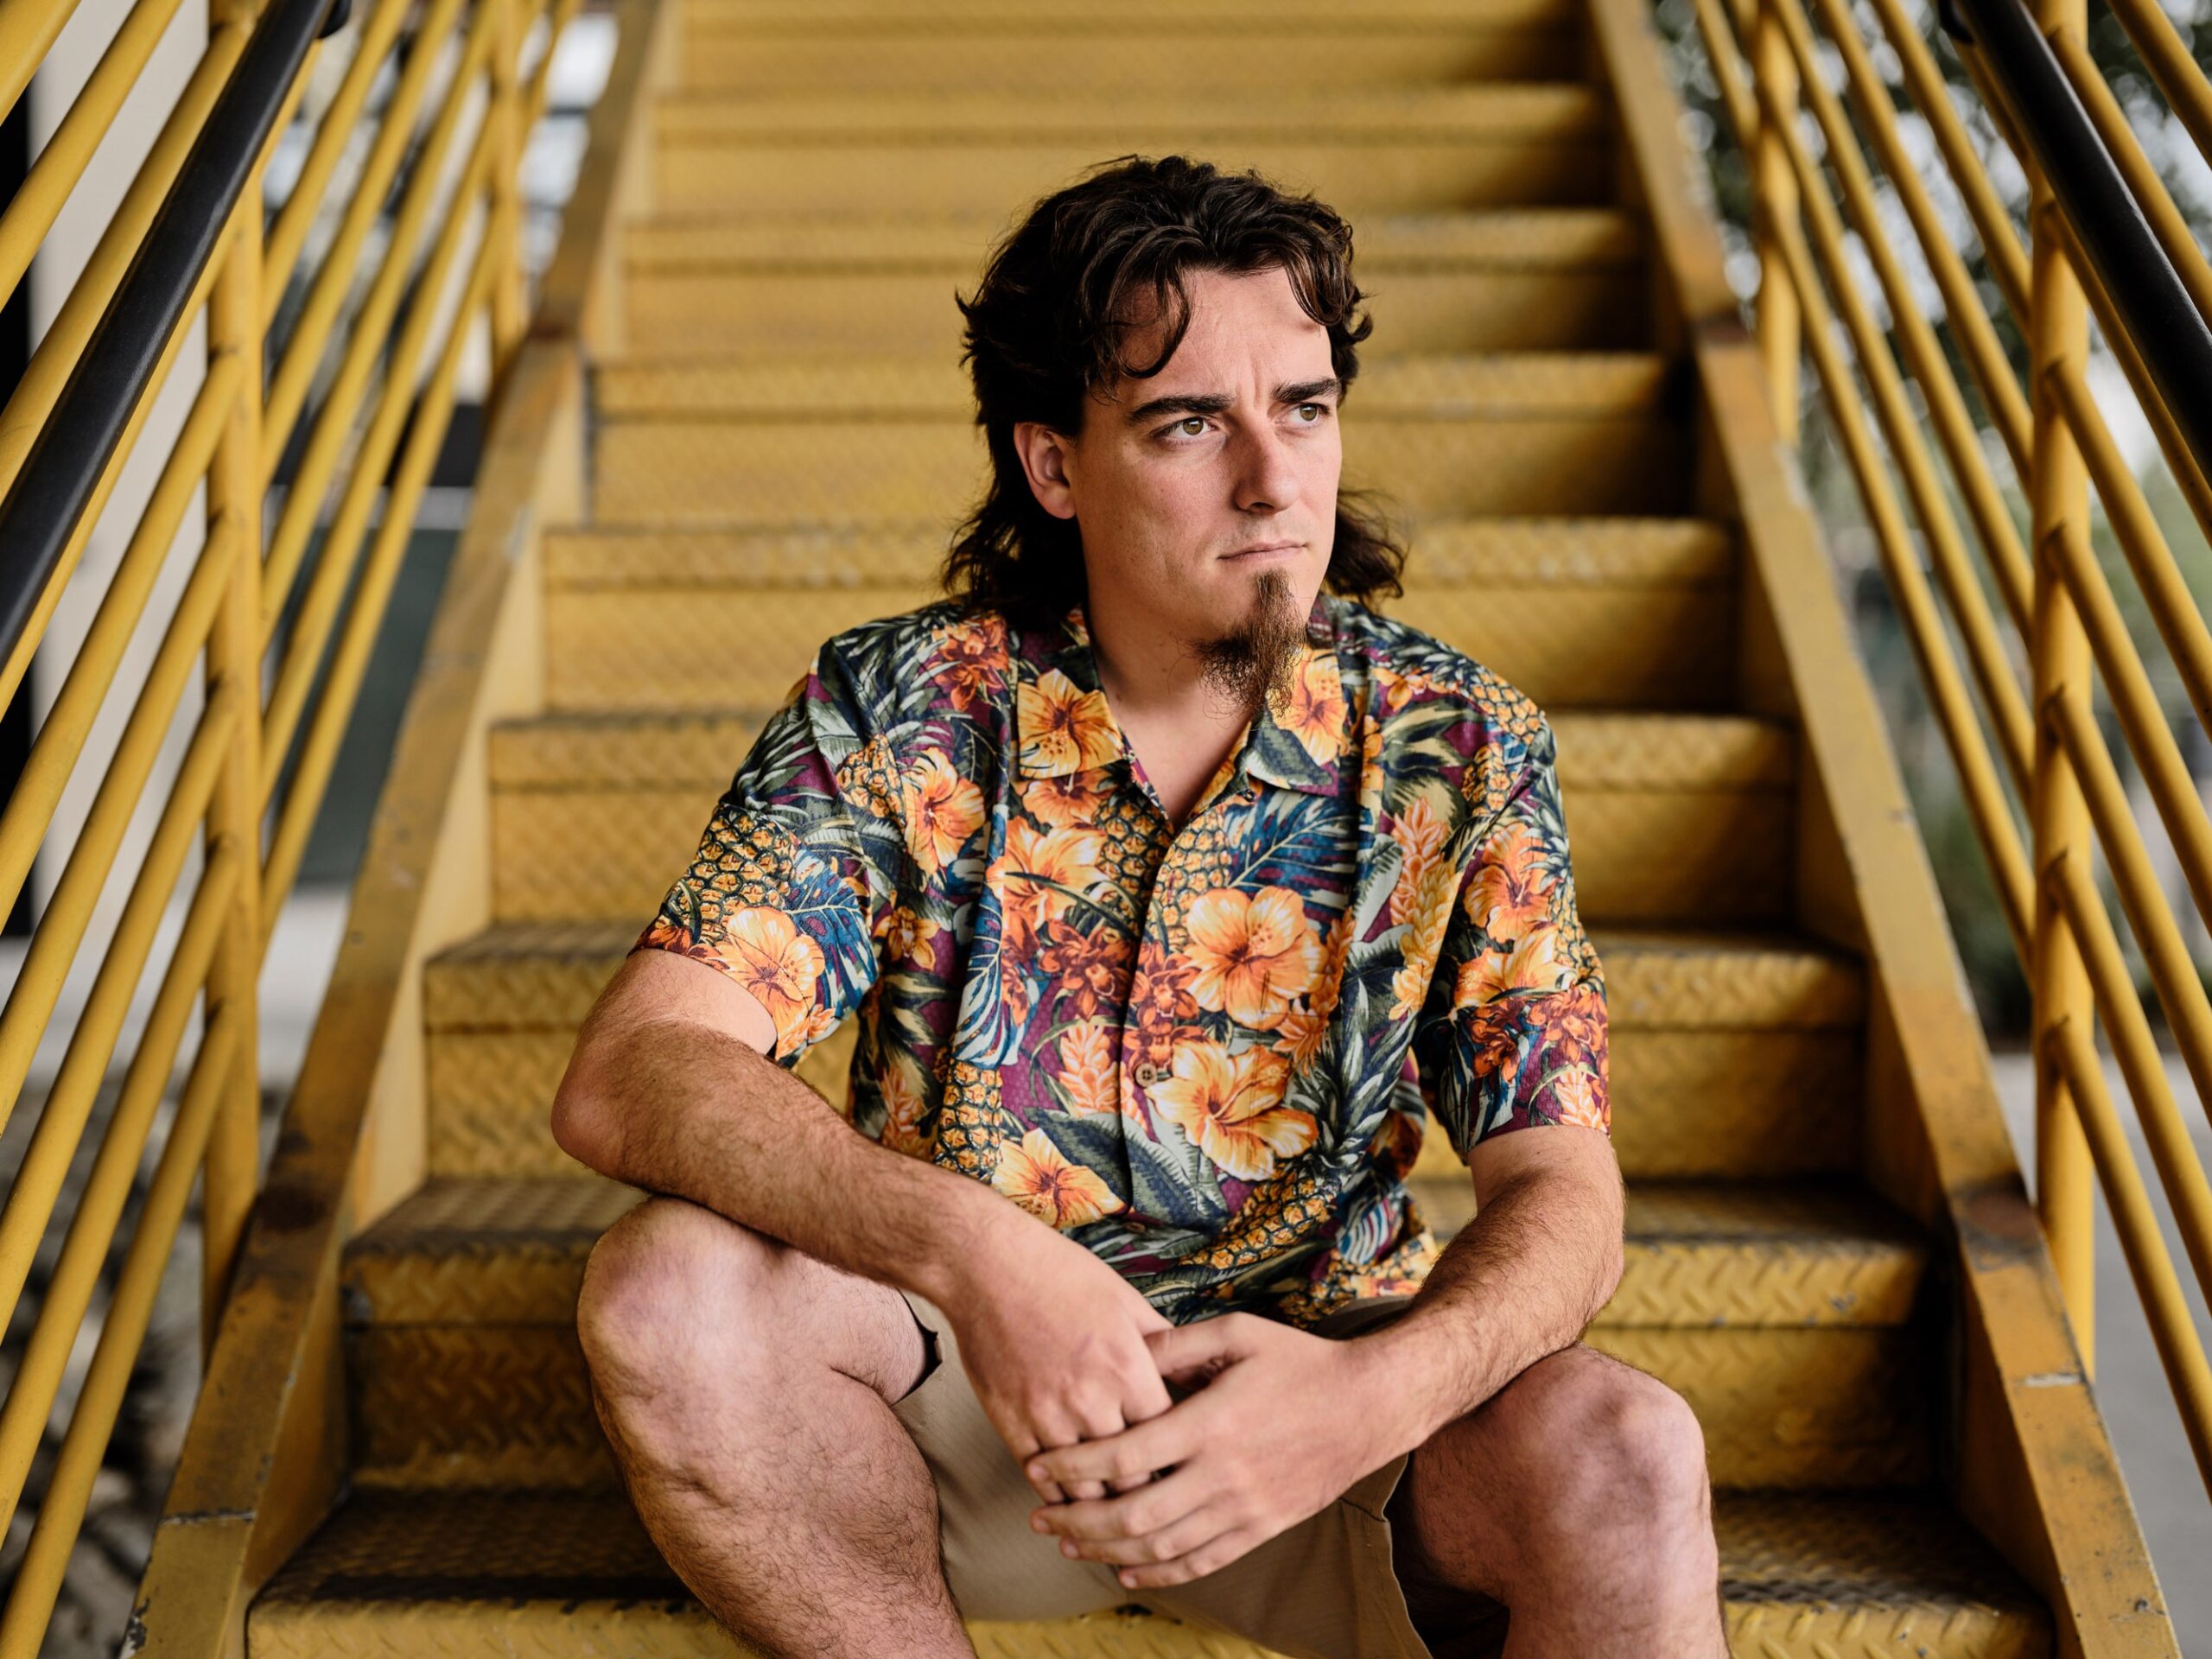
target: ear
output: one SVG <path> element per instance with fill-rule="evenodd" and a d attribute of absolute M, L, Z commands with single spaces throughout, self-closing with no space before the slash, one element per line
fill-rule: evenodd
<path fill-rule="evenodd" d="M 1076 513 L 1072 474 L 1074 456 L 1069 439 L 1039 422 L 1021 422 L 1014 423 L 1011 435 L 1033 494 L 1046 512 L 1058 518 L 1072 519 Z"/>

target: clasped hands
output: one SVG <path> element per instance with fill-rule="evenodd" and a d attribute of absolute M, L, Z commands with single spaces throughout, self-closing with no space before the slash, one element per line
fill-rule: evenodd
<path fill-rule="evenodd" d="M 1250 1313 L 1231 1313 L 1145 1333 L 1144 1340 L 1165 1381 L 1197 1389 L 1159 1414 L 1115 1433 L 1037 1452 L 1024 1470 L 1042 1497 L 1090 1480 L 1104 1484 L 1109 1496 L 1046 1503 L 1033 1513 L 1032 1526 L 1060 1537 L 1063 1554 L 1116 1566 L 1124 1587 L 1174 1585 L 1207 1575 L 1319 1510 L 1402 1448 L 1386 1444 L 1368 1343 L 1325 1338 Z"/>

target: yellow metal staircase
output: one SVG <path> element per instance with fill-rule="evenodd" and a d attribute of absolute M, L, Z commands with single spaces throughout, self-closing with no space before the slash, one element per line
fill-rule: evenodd
<path fill-rule="evenodd" d="M 931 569 L 982 476 L 952 291 L 972 282 L 991 239 L 1034 198 L 1083 166 L 1173 149 L 1309 187 L 1352 222 L 1374 337 L 1344 424 L 1347 481 L 1387 493 L 1414 532 L 1406 594 L 1386 608 L 1486 662 L 1552 715 L 1582 910 L 1605 964 L 1613 1029 L 1614 1137 L 1630 1184 L 1626 1276 L 1586 1340 L 1654 1374 L 1689 1399 L 1705 1427 L 1734 1650 L 1742 1655 L 2013 1656 L 2171 1649 L 1994 1117 L 1977 1033 L 1964 1014 L 1910 829 L 1870 814 L 1895 791 L 1762 420 L 1713 366 L 1739 348 L 1639 9 L 1619 0 L 1128 1 L 1111 8 L 942 0 L 690 0 L 664 31 L 619 159 L 645 207 L 608 219 L 573 522 L 535 529 L 512 606 L 528 683 L 467 740 L 484 805 L 485 926 L 429 954 L 397 999 L 420 1059 L 418 1141 L 389 1127 L 341 1246 L 344 1488 L 244 1614 L 247 1655 L 503 1652 L 553 1656 L 727 1652 L 726 1640 L 661 1560 L 633 1518 L 594 1418 L 573 1325 L 583 1261 L 599 1233 L 640 1194 L 588 1174 L 561 1153 L 547 1111 L 578 1026 L 815 642 L 931 598 Z M 987 1655 L 1256 1653 L 1140 1613 L 972 1628 Z M 1474 1208 L 1468 1176 L 1436 1134 L 1416 1171 L 1440 1235 Z M 850 1033 L 821 1045 L 800 1074 L 835 1103 Z M 1957 1077 L 1926 1076 L 1927 1030 L 1973 1033 Z M 2071 1382 L 2031 1407 L 2018 1355 Z M 1836 690 L 1813 729 L 1807 677 Z"/>

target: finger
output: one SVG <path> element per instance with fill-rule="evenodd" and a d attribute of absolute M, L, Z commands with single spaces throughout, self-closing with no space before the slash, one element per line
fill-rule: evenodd
<path fill-rule="evenodd" d="M 1110 1566 L 1149 1566 L 1192 1556 L 1236 1525 L 1221 1504 L 1208 1505 L 1164 1527 L 1137 1536 L 1084 1541 L 1061 1540 L 1062 1553 L 1073 1558 L 1089 1559 Z"/>
<path fill-rule="evenodd" d="M 1027 1471 L 1034 1455 L 1042 1448 L 1033 1435 L 1023 1434 L 1019 1436 L 1006 1436 L 1009 1448 Z M 1066 1501 L 1066 1493 L 1055 1480 L 1030 1476 L 1031 1484 L 1043 1503 L 1049 1505 L 1058 1505 Z"/>
<path fill-rule="evenodd" d="M 1040 1450 L 1024 1466 L 1033 1481 L 1050 1479 L 1072 1488 L 1077 1482 L 1103 1483 L 1113 1479 L 1149 1476 L 1153 1471 L 1183 1463 L 1197 1449 L 1205 1424 L 1204 1414 L 1192 1416 L 1200 1395 L 1164 1414 L 1109 1435 Z"/>
<path fill-rule="evenodd" d="M 1155 1535 L 1218 1503 L 1223 1495 L 1217 1484 L 1199 1471 L 1181 1471 L 1153 1484 L 1148 1489 L 1128 1496 L 1048 1508 L 1033 1513 L 1033 1523 L 1077 1544 L 1084 1553 L 1107 1543 L 1122 1546 Z M 1159 1559 L 1142 1555 L 1116 1559 Z"/>
<path fill-rule="evenodd" d="M 1216 1572 L 1237 1560 L 1264 1539 L 1258 1529 L 1248 1525 L 1226 1531 L 1193 1552 L 1179 1558 L 1156 1563 L 1117 1567 L 1116 1578 L 1124 1588 L 1151 1587 L 1185 1583 Z"/>

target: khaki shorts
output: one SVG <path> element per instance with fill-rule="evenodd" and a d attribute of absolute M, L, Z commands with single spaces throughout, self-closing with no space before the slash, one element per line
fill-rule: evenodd
<path fill-rule="evenodd" d="M 1363 1477 L 1327 1507 L 1209 1575 L 1175 1586 L 1126 1587 L 1109 1564 L 1061 1554 L 1058 1536 L 1035 1532 L 1028 1517 L 1039 1503 L 1034 1491 L 980 1404 L 963 1366 L 950 1321 L 926 1298 L 904 1292 L 931 1353 L 922 1380 L 893 1407 L 922 1452 L 938 1486 L 944 1564 L 950 1589 L 965 1618 L 979 1621 L 1030 1621 L 1068 1618 L 1134 1605 L 1209 1630 L 1240 1637 L 1292 1659 L 1431 1659 L 1393 1570 L 1391 1534 L 1384 1510 L 1408 1460 L 1404 1453 Z M 1315 1334 L 1342 1338 L 1403 1312 L 1412 1297 L 1364 1300 L 1331 1316 Z"/>

